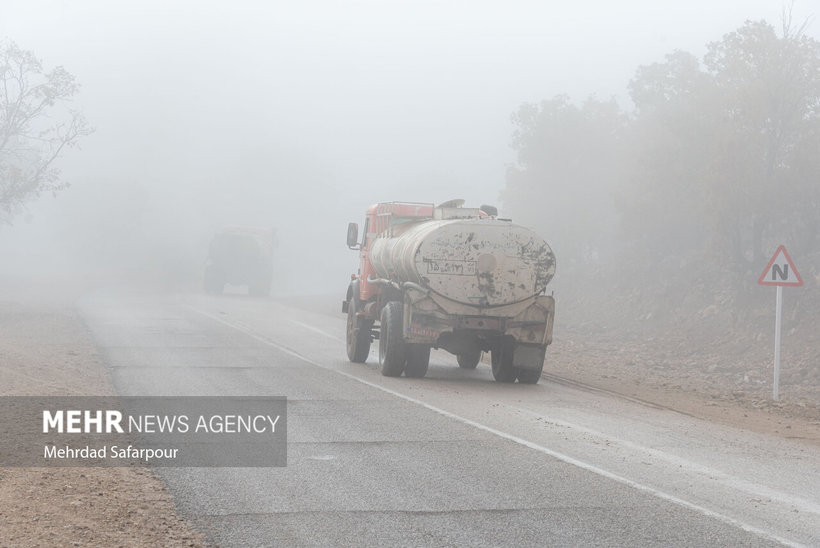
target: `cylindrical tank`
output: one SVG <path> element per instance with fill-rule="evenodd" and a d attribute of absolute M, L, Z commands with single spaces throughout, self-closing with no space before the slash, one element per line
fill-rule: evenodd
<path fill-rule="evenodd" d="M 555 257 L 549 245 L 532 230 L 509 222 L 490 219 L 461 219 L 457 220 L 430 220 L 392 227 L 393 236 L 380 235 L 372 244 L 369 254 L 370 261 L 379 277 L 401 282 L 414 282 L 456 302 L 479 306 L 499 306 L 519 302 L 542 292 L 555 273 Z"/>

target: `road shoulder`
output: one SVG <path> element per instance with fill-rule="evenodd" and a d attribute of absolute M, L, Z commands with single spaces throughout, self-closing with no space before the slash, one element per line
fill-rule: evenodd
<path fill-rule="evenodd" d="M 148 467 L 116 468 L 0 468 L 0 546 L 200 546 L 204 544 L 203 537 L 177 515 L 172 498 L 164 485 Z M 83 322 L 68 303 L 58 304 L 15 298 L 3 294 L 0 298 L 0 388 L 1 396 L 48 395 L 112 395 L 113 391 L 105 366 Z"/>

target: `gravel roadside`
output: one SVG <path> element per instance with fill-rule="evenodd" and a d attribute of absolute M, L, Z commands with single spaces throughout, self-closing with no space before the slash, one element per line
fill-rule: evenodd
<path fill-rule="evenodd" d="M 720 348 L 706 347 L 693 350 L 686 337 L 645 340 L 635 337 L 628 341 L 616 334 L 594 336 L 582 331 L 567 329 L 562 333 L 548 350 L 544 372 L 575 382 L 660 406 L 709 421 L 820 446 L 820 382 L 781 383 L 781 399 L 773 402 L 771 384 L 764 367 L 748 365 L 748 361 Z M 751 378 L 750 370 L 757 372 L 757 377 Z"/>

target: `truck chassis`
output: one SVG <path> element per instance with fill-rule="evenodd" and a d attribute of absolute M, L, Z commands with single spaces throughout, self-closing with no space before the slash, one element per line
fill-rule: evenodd
<path fill-rule="evenodd" d="M 388 376 L 424 377 L 428 369 L 431 349 L 443 349 L 456 355 L 459 368 L 475 369 L 480 362 L 483 352 L 489 352 L 492 372 L 496 382 L 535 384 L 540 380 L 547 346 L 552 342 L 555 302 L 552 296 L 537 294 L 514 303 L 491 306 L 481 303 L 474 305 L 458 302 L 419 284 L 376 277 L 369 262 L 367 226 L 380 220 L 375 216 L 389 210 L 386 205 L 405 207 L 411 205 L 424 213 L 423 204 L 392 203 L 375 205 L 368 213 L 373 215 L 368 220 L 362 242 L 358 242 L 358 226 L 351 223 L 348 234 L 348 246 L 361 251 L 362 263 L 359 274 L 353 276 L 341 309 L 347 315 L 346 342 L 348 359 L 353 362 L 363 363 L 367 360 L 372 342 L 379 340 L 379 362 L 382 374 Z"/>

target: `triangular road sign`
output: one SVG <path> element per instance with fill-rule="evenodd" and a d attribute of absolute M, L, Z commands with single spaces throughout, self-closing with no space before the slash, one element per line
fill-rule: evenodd
<path fill-rule="evenodd" d="M 781 286 L 802 286 L 803 282 L 788 253 L 783 245 L 780 245 L 776 251 L 758 280 L 758 284 L 762 285 Z"/>

